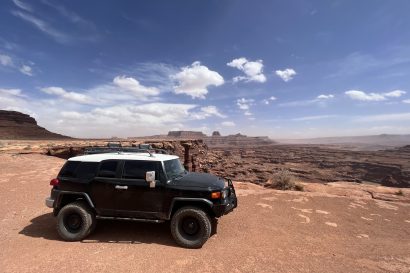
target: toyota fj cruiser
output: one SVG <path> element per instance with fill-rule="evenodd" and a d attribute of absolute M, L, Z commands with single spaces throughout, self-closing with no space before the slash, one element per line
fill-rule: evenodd
<path fill-rule="evenodd" d="M 95 228 L 97 219 L 129 220 L 158 223 L 170 221 L 172 236 L 179 245 L 189 248 L 200 248 L 211 235 L 212 223 L 215 219 L 232 211 L 238 205 L 234 187 L 231 180 L 218 177 L 210 174 L 189 172 L 184 169 L 178 157 L 174 155 L 154 153 L 148 149 L 133 151 L 129 149 L 119 149 L 115 152 L 97 149 L 92 151 L 88 154 L 71 158 L 64 165 L 56 178 L 50 181 L 52 188 L 50 197 L 46 198 L 46 205 L 53 210 L 54 214 L 57 218 L 57 229 L 60 236 L 67 241 L 76 241 L 81 240 L 88 236 Z"/>

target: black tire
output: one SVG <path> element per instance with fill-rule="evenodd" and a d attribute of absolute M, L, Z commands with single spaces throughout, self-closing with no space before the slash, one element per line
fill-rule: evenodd
<path fill-rule="evenodd" d="M 199 208 L 195 207 L 183 207 L 177 211 L 173 216 L 171 222 L 171 231 L 172 235 L 177 243 L 181 246 L 188 248 L 201 248 L 208 239 L 210 237 L 212 228 L 210 219 L 207 213 Z"/>
<path fill-rule="evenodd" d="M 59 212 L 57 218 L 57 228 L 58 232 L 62 239 L 66 241 L 79 241 L 87 237 L 95 226 L 95 222 L 96 222 L 94 213 L 86 203 L 81 201 L 77 201 L 69 204 L 63 207 Z"/>

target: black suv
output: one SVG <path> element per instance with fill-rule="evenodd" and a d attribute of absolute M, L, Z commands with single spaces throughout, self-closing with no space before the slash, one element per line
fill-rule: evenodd
<path fill-rule="evenodd" d="M 189 172 L 185 170 L 177 156 L 165 154 L 157 154 L 148 152 L 125 152 L 95 153 L 71 158 L 65 163 L 57 177 L 49 182 L 53 187 L 51 191 L 51 196 L 46 199 L 46 205 L 53 209 L 54 214 L 57 218 L 57 226 L 60 236 L 66 241 L 75 241 L 82 240 L 92 232 L 96 225 L 96 219 L 108 219 L 129 220 L 158 223 L 170 221 L 172 234 L 176 242 L 183 247 L 192 248 L 200 248 L 211 235 L 212 223 L 217 218 L 232 211 L 237 205 L 237 200 L 233 183 L 228 179 L 224 179 L 210 174 Z"/>

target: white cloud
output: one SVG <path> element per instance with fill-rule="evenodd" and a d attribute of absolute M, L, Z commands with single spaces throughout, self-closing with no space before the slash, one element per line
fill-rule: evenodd
<path fill-rule="evenodd" d="M 145 98 L 149 96 L 155 96 L 159 95 L 160 91 L 157 88 L 153 87 L 146 87 L 140 84 L 139 81 L 131 77 L 119 76 L 118 76 L 114 78 L 113 83 L 117 86 L 126 91 L 128 91 L 132 93 L 135 97 L 144 99 Z"/>
<path fill-rule="evenodd" d="M 20 89 L 10 89 L 0 88 L 0 109 L 18 111 L 27 113 L 31 112 L 27 110 L 27 107 L 29 107 L 29 105 L 25 98 L 25 96 Z"/>
<path fill-rule="evenodd" d="M 193 104 L 150 103 L 138 105 L 127 104 L 105 107 L 100 107 L 87 111 L 82 112 L 76 111 L 65 111 L 61 113 L 58 125 L 73 130 L 73 134 L 78 136 L 79 132 L 84 135 L 97 137 L 118 136 L 148 135 L 155 133 L 163 133 L 172 128 L 180 128 L 185 127 L 186 122 L 202 120 L 212 116 L 220 116 L 219 112 L 214 110 L 209 106 L 199 107 Z"/>
<path fill-rule="evenodd" d="M 264 105 L 269 105 L 271 101 L 275 101 L 276 99 L 276 97 L 272 96 L 266 99 L 262 100 L 262 103 L 266 104 Z"/>
<path fill-rule="evenodd" d="M 22 65 L 19 70 L 22 73 L 26 75 L 31 76 L 33 75 L 32 68 L 30 66 L 26 65 Z"/>
<path fill-rule="evenodd" d="M 32 7 L 28 4 L 23 2 L 24 1 L 18 0 L 12 0 L 15 5 L 20 8 L 26 11 L 31 12 L 33 11 Z"/>
<path fill-rule="evenodd" d="M 221 123 L 222 126 L 227 127 L 234 127 L 237 125 L 232 121 L 225 121 Z"/>
<path fill-rule="evenodd" d="M 201 107 L 201 113 L 206 119 L 206 117 L 215 116 L 222 118 L 226 118 L 226 116 L 225 115 L 220 113 L 216 106 L 204 106 L 206 107 Z"/>
<path fill-rule="evenodd" d="M 363 91 L 357 90 L 350 90 L 345 92 L 346 95 L 350 98 L 354 100 L 365 101 L 384 101 L 388 99 L 389 97 L 394 98 L 400 97 L 405 94 L 406 94 L 406 92 L 401 90 L 395 90 L 390 92 L 382 93 L 367 93 Z"/>
<path fill-rule="evenodd" d="M 67 91 L 64 89 L 60 87 L 44 87 L 46 88 L 41 88 L 40 90 L 47 94 L 52 95 L 58 96 L 64 99 L 75 102 L 83 104 L 96 104 L 94 103 L 92 98 L 86 95 L 80 93 Z"/>
<path fill-rule="evenodd" d="M 403 104 L 404 103 L 410 104 L 410 99 L 406 99 L 408 100 L 403 100 Z"/>
<path fill-rule="evenodd" d="M 388 114 L 372 115 L 359 117 L 354 121 L 365 122 L 384 122 L 389 121 L 387 122 L 396 121 L 410 121 L 410 113 L 398 113 L 394 114 Z"/>
<path fill-rule="evenodd" d="M 251 105 L 253 105 L 254 101 L 253 99 L 249 99 L 241 98 L 242 99 L 237 99 L 236 103 L 239 108 L 239 109 L 244 110 L 249 110 Z"/>
<path fill-rule="evenodd" d="M 31 24 L 39 30 L 55 39 L 57 42 L 64 43 L 71 41 L 70 37 L 63 33 L 55 29 L 50 25 L 46 22 L 32 15 L 18 11 L 12 11 L 12 14 Z"/>
<path fill-rule="evenodd" d="M 322 100 L 331 99 L 335 97 L 333 94 L 327 94 L 329 95 L 324 94 L 320 94 L 322 95 L 317 96 L 317 100 L 318 99 Z"/>
<path fill-rule="evenodd" d="M 291 68 L 288 68 L 284 70 L 276 70 L 275 73 L 278 76 L 284 81 L 287 82 L 293 79 L 296 74 L 297 74 L 295 70 Z"/>
<path fill-rule="evenodd" d="M 204 99 L 206 94 L 208 93 L 208 86 L 219 86 L 224 83 L 224 79 L 220 74 L 215 71 L 209 70 L 207 66 L 201 65 L 200 61 L 196 61 L 190 66 L 182 67 L 180 72 L 170 77 L 178 83 L 174 88 L 174 93 L 179 94 L 185 94 L 190 96 L 193 98 L 200 98 Z"/>
<path fill-rule="evenodd" d="M 245 76 L 238 76 L 233 78 L 233 81 L 236 82 L 241 81 L 250 82 L 252 81 L 261 83 L 266 82 L 266 78 L 264 74 L 263 73 L 263 62 L 262 60 L 250 61 L 243 57 L 232 60 L 231 62 L 227 63 L 228 66 L 239 69 L 240 71 L 244 72 Z"/>
<path fill-rule="evenodd" d="M 14 67 L 12 66 L 14 66 L 12 58 L 10 56 L 2 54 L 0 54 L 0 64 L 4 66 Z"/>
<path fill-rule="evenodd" d="M 390 92 L 384 93 L 385 98 L 386 97 L 392 97 L 394 98 L 401 97 L 401 96 L 406 94 L 406 91 L 400 90 L 395 90 Z"/>
<path fill-rule="evenodd" d="M 8 89 L 0 88 L 0 94 L 13 96 L 23 97 L 22 91 L 19 89 Z"/>

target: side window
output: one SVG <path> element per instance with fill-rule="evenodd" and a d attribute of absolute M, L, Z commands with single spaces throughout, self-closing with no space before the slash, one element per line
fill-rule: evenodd
<path fill-rule="evenodd" d="M 59 174 L 59 176 L 66 177 L 75 177 L 77 167 L 79 166 L 80 162 L 78 161 L 67 161 L 63 167 Z"/>
<path fill-rule="evenodd" d="M 98 166 L 99 163 L 95 162 L 81 162 L 76 171 L 76 177 L 82 179 L 90 179 L 94 177 L 96 173 Z"/>
<path fill-rule="evenodd" d="M 122 178 L 129 179 L 141 179 L 145 180 L 145 176 L 147 171 L 155 171 L 156 173 L 156 179 L 159 179 L 159 170 L 158 166 L 159 162 L 149 161 L 125 161 Z"/>
<path fill-rule="evenodd" d="M 118 163 L 118 161 L 110 160 L 108 161 L 103 161 L 101 164 L 98 175 L 100 177 L 107 177 L 114 178 L 116 175 L 116 171 Z"/>

